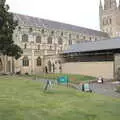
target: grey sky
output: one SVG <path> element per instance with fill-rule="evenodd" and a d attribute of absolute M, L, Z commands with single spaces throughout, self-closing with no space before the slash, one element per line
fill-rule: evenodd
<path fill-rule="evenodd" d="M 7 2 L 10 6 L 10 11 L 27 15 L 34 16 L 46 19 L 48 19 L 61 22 L 67 23 L 71 24 L 85 27 L 99 30 L 99 0 L 7 0 Z"/>

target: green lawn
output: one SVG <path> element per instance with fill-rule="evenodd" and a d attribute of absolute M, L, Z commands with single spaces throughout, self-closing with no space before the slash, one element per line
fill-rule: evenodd
<path fill-rule="evenodd" d="M 86 82 L 84 81 L 94 80 L 97 78 L 89 76 L 82 75 L 68 74 L 41 74 L 36 76 L 40 78 L 52 79 L 56 79 L 61 76 L 68 76 L 70 80 L 71 83 L 78 84 L 82 81 Z"/>
<path fill-rule="evenodd" d="M 105 97 L 105 96 L 87 93 L 82 93 L 78 91 L 71 88 L 67 88 L 63 86 L 57 86 L 51 89 L 47 92 L 43 92 L 43 86 L 40 82 L 36 81 L 28 80 L 27 77 L 9 77 L 1 76 L 0 79 L 0 120 L 120 120 L 120 99 L 116 99 L 109 97 Z"/>

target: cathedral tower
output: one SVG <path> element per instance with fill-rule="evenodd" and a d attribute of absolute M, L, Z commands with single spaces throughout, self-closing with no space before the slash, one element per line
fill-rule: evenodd
<path fill-rule="evenodd" d="M 120 21 L 119 23 L 120 15 L 120 4 L 119 2 L 119 7 L 117 7 L 117 3 L 116 0 L 104 0 L 104 4 L 103 6 L 101 0 L 100 1 L 99 9 L 100 23 L 100 27 L 101 31 L 106 32 L 108 33 L 110 37 L 116 37 L 120 36 Z M 120 0 L 119 1 L 120 3 Z"/>

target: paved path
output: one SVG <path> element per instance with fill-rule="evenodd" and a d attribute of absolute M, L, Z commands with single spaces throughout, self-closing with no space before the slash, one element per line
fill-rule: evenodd
<path fill-rule="evenodd" d="M 93 83 L 90 85 L 92 90 L 93 90 L 93 92 L 100 94 L 107 95 L 105 96 L 110 96 L 120 98 L 120 93 L 115 92 L 117 86 L 120 86 L 120 83 L 112 82 L 104 82 L 104 84 L 94 83 Z"/>
<path fill-rule="evenodd" d="M 110 96 L 118 98 L 120 98 L 120 93 L 114 92 L 116 91 L 116 87 L 119 86 L 120 86 L 120 81 L 119 83 L 113 82 L 106 82 L 108 81 L 104 82 L 103 84 L 95 83 L 91 83 L 90 85 L 90 89 L 91 87 L 92 91 L 98 94 L 102 94 L 106 96 Z M 72 86 L 73 87 L 79 90 L 81 90 L 81 86 L 77 85 L 71 84 Z M 46 83 L 46 79 L 35 79 L 43 83 Z M 57 81 L 53 80 L 49 80 L 53 83 L 51 84 L 57 84 Z"/>

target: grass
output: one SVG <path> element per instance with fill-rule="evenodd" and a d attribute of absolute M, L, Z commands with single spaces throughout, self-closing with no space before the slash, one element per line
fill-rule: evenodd
<path fill-rule="evenodd" d="M 93 80 L 97 79 L 94 77 L 82 75 L 68 74 L 39 74 L 41 75 L 36 76 L 40 78 L 51 79 L 56 79 L 61 76 L 68 76 L 70 80 L 71 83 L 78 84 L 82 81 L 87 82 L 85 81 Z"/>
<path fill-rule="evenodd" d="M 71 88 L 67 88 L 63 86 L 55 86 L 54 88 L 50 89 L 46 92 L 43 91 L 43 86 L 40 82 L 36 81 L 29 80 L 27 77 L 18 77 L 12 76 L 14 77 L 6 76 L 1 76 L 0 79 L 0 120 L 120 120 L 120 99 L 116 99 L 111 97 L 105 97 L 105 96 L 87 93 L 82 93 L 78 91 Z"/>

